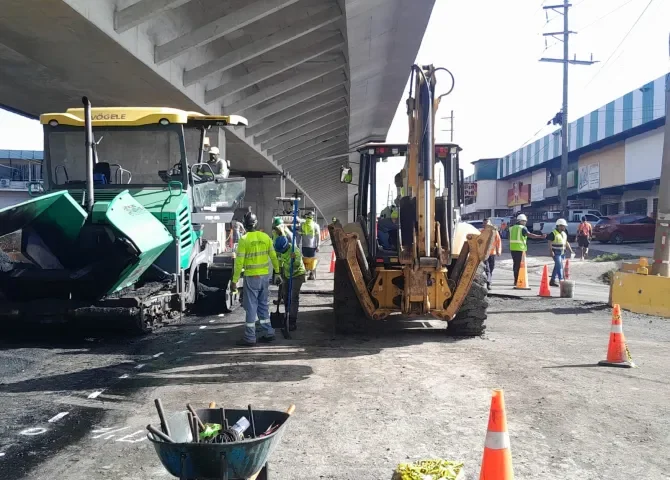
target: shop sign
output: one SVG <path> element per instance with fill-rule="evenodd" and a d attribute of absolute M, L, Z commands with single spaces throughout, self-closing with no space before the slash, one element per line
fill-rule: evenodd
<path fill-rule="evenodd" d="M 520 182 L 513 182 L 513 188 L 508 190 L 507 200 L 508 200 L 507 206 L 510 207 L 524 205 L 528 204 L 530 201 L 530 184 L 523 184 Z"/>
<path fill-rule="evenodd" d="M 464 185 L 465 197 L 468 198 L 476 198 L 477 194 L 477 183 L 475 182 L 465 182 Z"/>
<path fill-rule="evenodd" d="M 585 165 L 579 168 L 578 179 L 578 192 L 581 192 L 598 189 L 600 177 L 599 172 L 599 163 L 593 163 L 595 164 Z"/>

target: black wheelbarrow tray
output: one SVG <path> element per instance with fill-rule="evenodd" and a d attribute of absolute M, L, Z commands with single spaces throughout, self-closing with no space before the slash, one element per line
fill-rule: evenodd
<path fill-rule="evenodd" d="M 269 457 L 281 440 L 292 409 L 287 412 L 268 410 L 254 410 L 254 422 L 257 435 L 261 435 L 274 423 L 280 427 L 267 436 L 248 439 L 240 442 L 222 443 L 168 443 L 156 438 L 151 434 L 146 435 L 152 443 L 163 465 L 170 474 L 182 480 L 241 480 L 255 477 L 265 466 Z M 221 408 L 197 410 L 197 414 L 204 423 L 221 423 Z M 248 410 L 225 409 L 225 415 L 230 425 L 234 424 L 243 416 L 248 416 Z M 251 427 L 244 435 L 251 436 Z"/>

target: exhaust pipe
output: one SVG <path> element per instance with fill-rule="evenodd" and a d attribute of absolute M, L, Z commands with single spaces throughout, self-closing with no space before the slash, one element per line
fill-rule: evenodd
<path fill-rule="evenodd" d="M 86 156 L 86 209 L 90 214 L 92 211 L 94 203 L 94 190 L 93 169 L 94 171 L 93 144 L 92 122 L 91 113 L 91 105 L 88 97 L 84 96 L 82 100 L 84 107 L 85 138 Z"/>

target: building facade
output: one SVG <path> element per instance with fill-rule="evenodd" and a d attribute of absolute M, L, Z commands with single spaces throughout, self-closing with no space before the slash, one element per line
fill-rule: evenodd
<path fill-rule="evenodd" d="M 663 127 L 665 123 L 665 92 L 666 76 L 662 76 L 569 124 L 569 169 L 567 177 L 569 207 L 597 209 L 604 215 L 627 213 L 656 216 L 663 145 Z M 559 129 L 510 154 L 495 160 L 496 168 L 495 185 L 491 182 L 488 170 L 495 159 L 486 159 L 475 162 L 475 174 L 465 180 L 475 183 L 476 196 L 470 199 L 464 210 L 464 217 L 468 219 L 480 218 L 506 211 L 510 214 L 524 213 L 532 220 L 541 220 L 543 212 L 560 210 L 559 190 L 562 180 L 560 173 L 561 151 L 561 131 Z M 485 175 L 480 176 L 477 169 L 479 163 L 486 164 Z M 490 202 L 495 197 L 495 206 Z"/>
<path fill-rule="evenodd" d="M 0 209 L 29 199 L 28 189 L 29 182 L 42 182 L 42 170 L 43 152 L 30 150 L 0 150 Z"/>

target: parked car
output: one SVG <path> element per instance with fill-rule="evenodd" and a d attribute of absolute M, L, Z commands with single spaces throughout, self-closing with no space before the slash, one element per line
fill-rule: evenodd
<path fill-rule="evenodd" d="M 470 224 L 479 230 L 481 230 L 483 227 L 483 221 L 481 220 L 474 220 L 466 222 Z"/>
<path fill-rule="evenodd" d="M 629 241 L 653 242 L 655 235 L 655 220 L 645 215 L 627 214 L 621 215 L 613 215 L 602 217 L 593 229 L 593 235 L 594 239 L 602 243 L 606 243 L 611 242 L 615 244 L 619 244 Z"/>
<path fill-rule="evenodd" d="M 581 217 L 584 216 L 588 222 L 595 226 L 600 220 L 602 218 L 594 214 L 586 213 L 574 213 L 572 210 L 568 221 L 568 225 L 567 229 L 568 237 L 572 242 L 576 237 L 577 231 L 580 224 Z M 555 220 L 551 221 L 534 222 L 533 226 L 533 233 L 540 234 L 550 234 L 555 228 Z M 574 211 L 577 212 L 586 212 L 584 211 Z"/>

